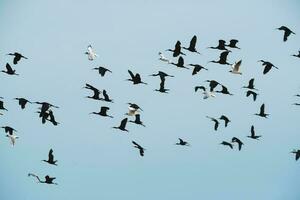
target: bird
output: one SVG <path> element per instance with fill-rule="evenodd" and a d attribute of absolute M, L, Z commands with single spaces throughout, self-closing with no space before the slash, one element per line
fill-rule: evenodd
<path fill-rule="evenodd" d="M 248 83 L 248 86 L 244 86 L 241 88 L 245 88 L 253 90 L 257 90 L 254 85 L 254 80 L 256 79 L 252 78 L 251 78 Z"/>
<path fill-rule="evenodd" d="M 134 103 L 128 103 L 129 107 L 129 109 L 133 109 L 138 110 L 139 109 L 143 111 L 141 108 L 141 107 Z"/>
<path fill-rule="evenodd" d="M 56 160 L 54 160 L 53 150 L 51 149 L 50 148 L 48 155 L 48 160 L 41 160 L 43 161 L 48 163 L 48 164 L 57 166 L 56 162 L 58 161 Z"/>
<path fill-rule="evenodd" d="M 218 42 L 218 46 L 214 47 L 207 47 L 213 49 L 224 50 L 228 51 L 228 50 L 225 46 L 225 42 L 226 44 L 225 40 L 219 40 Z"/>
<path fill-rule="evenodd" d="M 215 96 L 214 92 L 207 91 L 205 87 L 203 86 L 195 86 L 195 92 L 198 92 L 196 91 L 200 89 L 203 90 L 203 96 L 204 94 L 203 99 L 206 99 L 210 97 L 215 97 Z"/>
<path fill-rule="evenodd" d="M 255 130 L 253 124 L 251 127 L 251 135 L 250 136 L 246 136 L 249 138 L 259 140 L 260 137 L 263 137 L 260 135 L 255 135 Z"/>
<path fill-rule="evenodd" d="M 242 146 L 243 145 L 244 145 L 242 141 L 239 139 L 235 137 L 232 138 L 232 143 L 236 142 L 237 144 L 238 142 L 238 146 L 239 152 L 241 150 Z"/>
<path fill-rule="evenodd" d="M 1 99 L 0 101 L 0 110 L 4 110 L 6 111 L 8 110 L 4 107 L 4 103 Z"/>
<path fill-rule="evenodd" d="M 142 81 L 139 73 L 136 73 L 135 75 L 131 72 L 133 71 L 128 70 L 128 72 L 130 75 L 131 79 L 127 79 L 127 81 L 132 81 L 134 85 L 135 84 L 148 84 Z"/>
<path fill-rule="evenodd" d="M 58 185 L 58 184 L 53 182 L 56 178 L 55 177 L 51 177 L 48 175 L 45 176 L 45 181 L 43 181 L 39 178 L 40 177 L 32 173 L 29 173 L 28 176 L 30 177 L 31 176 L 35 177 L 38 181 L 39 183 L 52 184 Z"/>
<path fill-rule="evenodd" d="M 48 109 L 52 107 L 56 108 L 60 108 L 59 107 L 51 104 L 47 102 L 34 102 L 34 103 L 42 105 L 41 110 L 39 117 L 43 117 L 43 116 Z"/>
<path fill-rule="evenodd" d="M 113 118 L 113 116 L 108 115 L 107 112 L 110 108 L 105 106 L 103 106 L 101 107 L 99 112 L 93 112 L 89 114 L 94 114 L 99 115 L 104 117 L 108 117 Z"/>
<path fill-rule="evenodd" d="M 300 58 L 300 51 L 299 49 L 298 54 L 293 54 L 292 56 Z"/>
<path fill-rule="evenodd" d="M 28 58 L 17 52 L 13 52 L 15 53 L 10 53 L 6 55 L 14 56 L 13 63 L 14 64 L 16 65 L 18 62 L 19 60 L 20 62 L 21 58 L 28 59 Z"/>
<path fill-rule="evenodd" d="M 289 29 L 289 28 L 285 26 L 280 26 L 282 27 L 277 28 L 277 30 L 281 30 L 284 31 L 283 41 L 286 42 L 288 38 L 290 35 L 291 34 L 296 34 L 294 32 Z"/>
<path fill-rule="evenodd" d="M 141 107 L 134 103 L 128 103 L 129 107 L 128 105 L 128 110 L 129 110 L 127 114 L 126 112 L 126 115 L 133 116 L 139 113 L 139 110 L 144 111 L 140 108 Z"/>
<path fill-rule="evenodd" d="M 177 66 L 178 68 L 182 68 L 189 69 L 189 68 L 184 66 L 184 60 L 182 56 L 179 56 L 178 61 L 179 62 L 175 63 L 171 62 L 170 64 Z"/>
<path fill-rule="evenodd" d="M 162 71 L 158 71 L 158 73 L 154 74 L 154 73 L 148 76 L 159 76 L 161 80 L 165 80 L 165 77 L 175 77 L 172 75 L 170 75 Z"/>
<path fill-rule="evenodd" d="M 98 70 L 98 73 L 102 76 L 100 77 L 104 77 L 105 73 L 108 72 L 112 73 L 112 71 L 104 67 L 100 66 L 92 69 L 94 70 Z"/>
<path fill-rule="evenodd" d="M 18 100 L 18 103 L 21 107 L 21 109 L 25 109 L 25 107 L 27 103 L 31 103 L 32 105 L 32 102 L 24 98 L 15 98 L 13 99 Z"/>
<path fill-rule="evenodd" d="M 251 94 L 253 98 L 253 101 L 256 101 L 258 93 L 254 92 L 255 91 L 248 90 L 246 93 L 246 97 L 249 97 Z"/>
<path fill-rule="evenodd" d="M 175 46 L 174 50 L 170 49 L 165 50 L 168 51 L 174 52 L 173 53 L 173 57 L 176 57 L 180 55 L 187 55 L 181 52 L 181 42 L 179 41 L 177 41 L 175 45 Z"/>
<path fill-rule="evenodd" d="M 118 130 L 129 132 L 126 128 L 126 123 L 127 125 L 128 118 L 124 118 L 121 122 L 119 126 L 117 127 L 113 127 L 111 128 L 120 129 Z"/>
<path fill-rule="evenodd" d="M 182 139 L 181 138 L 177 138 L 179 139 L 179 142 L 177 143 L 175 143 L 175 145 L 188 146 L 190 146 L 190 144 Z"/>
<path fill-rule="evenodd" d="M 219 143 L 225 146 L 227 146 L 231 148 L 232 150 L 233 148 L 233 144 L 232 144 L 228 142 L 224 141 L 221 143 Z"/>
<path fill-rule="evenodd" d="M 262 117 L 267 118 L 267 116 L 270 114 L 266 114 L 265 111 L 265 104 L 262 104 L 260 108 L 260 112 L 259 113 L 255 113 L 255 115 Z"/>
<path fill-rule="evenodd" d="M 4 70 L 0 71 L 9 75 L 20 75 L 14 72 L 17 70 L 13 70 L 11 66 L 10 67 L 9 63 L 6 63 L 6 71 Z"/>
<path fill-rule="evenodd" d="M 213 62 L 211 63 L 216 63 L 224 65 L 231 65 L 231 64 L 227 62 L 227 57 L 230 51 L 225 51 L 221 53 L 219 57 L 219 60 L 218 61 L 214 61 L 214 60 L 208 62 L 208 63 Z"/>
<path fill-rule="evenodd" d="M 165 86 L 165 82 L 163 79 L 160 84 L 160 88 L 158 89 L 153 90 L 156 91 L 163 93 L 168 93 L 169 89 L 166 89 Z"/>
<path fill-rule="evenodd" d="M 10 140 L 12 146 L 14 146 L 16 141 L 16 139 L 20 138 L 16 135 L 14 134 L 7 134 L 6 137 L 8 137 Z"/>
<path fill-rule="evenodd" d="M 182 48 L 191 52 L 193 52 L 199 54 L 200 54 L 196 49 L 197 36 L 195 35 L 194 35 L 191 40 L 190 43 L 189 47 L 184 47 Z"/>
<path fill-rule="evenodd" d="M 134 120 L 130 120 L 128 121 L 136 124 L 141 125 L 145 127 L 145 126 L 141 120 L 140 119 L 140 114 L 136 114 L 135 116 L 135 120 L 133 121 Z"/>
<path fill-rule="evenodd" d="M 207 80 L 204 82 L 209 82 L 210 92 L 214 92 L 213 91 L 218 85 L 222 85 L 220 83 L 214 80 Z"/>
<path fill-rule="evenodd" d="M 297 161 L 300 157 L 300 149 L 296 150 L 293 150 L 291 153 L 295 154 L 295 160 Z"/>
<path fill-rule="evenodd" d="M 260 62 L 262 62 L 262 64 L 264 67 L 263 73 L 264 75 L 268 73 L 271 69 L 273 67 L 277 69 L 279 69 L 279 68 L 275 66 L 270 62 L 262 60 L 257 61 Z"/>
<path fill-rule="evenodd" d="M 16 133 L 17 131 L 17 130 L 9 126 L 4 126 L 0 127 L 3 128 L 6 134 L 7 132 L 9 135 L 13 135 L 15 131 Z"/>
<path fill-rule="evenodd" d="M 86 84 L 84 88 L 83 86 L 83 88 L 92 90 L 94 92 L 93 96 L 86 96 L 86 98 L 95 99 L 93 100 L 98 100 L 102 99 L 100 97 L 101 91 L 93 86 L 87 83 Z"/>
<path fill-rule="evenodd" d="M 102 91 L 102 93 L 104 98 L 100 98 L 100 100 L 108 102 L 112 102 L 113 104 L 113 99 L 110 99 L 110 98 L 107 93 L 105 89 Z"/>
<path fill-rule="evenodd" d="M 241 71 L 240 73 L 240 68 L 242 61 L 241 59 L 240 61 L 236 62 L 232 65 L 232 69 L 228 72 L 234 73 L 232 74 L 237 74 L 242 75 Z"/>
<path fill-rule="evenodd" d="M 293 103 L 293 105 L 300 106 L 300 103 Z"/>
<path fill-rule="evenodd" d="M 239 42 L 239 41 L 235 39 L 231 39 L 229 43 L 229 45 L 224 45 L 229 47 L 232 48 L 241 49 L 235 45 Z"/>
<path fill-rule="evenodd" d="M 170 63 L 172 62 L 161 53 L 163 52 L 159 52 L 158 54 L 159 56 L 159 60 L 165 62 L 169 64 Z"/>
<path fill-rule="evenodd" d="M 234 95 L 232 94 L 228 91 L 228 90 L 226 86 L 222 85 L 220 86 L 222 86 L 222 90 L 218 91 L 215 92 L 229 95 Z"/>
<path fill-rule="evenodd" d="M 228 123 L 231 122 L 227 116 L 223 115 L 222 114 L 220 118 L 218 119 L 223 120 L 224 120 L 225 124 L 225 127 L 227 127 Z"/>
<path fill-rule="evenodd" d="M 92 61 L 93 60 L 97 57 L 99 56 L 94 52 L 94 51 L 91 45 L 88 45 L 87 50 L 85 53 L 87 56 L 88 54 L 88 60 Z"/>
<path fill-rule="evenodd" d="M 58 126 L 56 125 L 60 124 L 56 121 L 52 110 L 49 109 L 48 111 L 48 115 L 50 118 L 49 120 L 48 117 L 46 119 L 51 122 L 54 126 Z"/>
<path fill-rule="evenodd" d="M 294 96 L 299 97 L 300 97 L 300 94 L 297 94 Z"/>
<path fill-rule="evenodd" d="M 212 120 L 215 124 L 214 125 L 214 130 L 217 131 L 219 125 L 219 121 L 217 119 L 207 116 L 206 117 L 210 119 L 211 119 L 211 122 Z"/>
<path fill-rule="evenodd" d="M 208 70 L 208 69 L 198 64 L 189 64 L 189 66 L 193 66 L 194 68 L 192 72 L 192 75 L 195 75 L 203 69 L 204 70 Z"/>
<path fill-rule="evenodd" d="M 139 149 L 139 152 L 141 156 L 145 156 L 144 155 L 145 148 L 144 148 L 134 141 L 131 142 L 133 143 L 135 148 Z"/>

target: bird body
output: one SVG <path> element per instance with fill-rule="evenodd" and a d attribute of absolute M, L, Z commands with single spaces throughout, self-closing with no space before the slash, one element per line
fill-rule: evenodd
<path fill-rule="evenodd" d="M 135 116 L 135 120 L 134 121 L 130 120 L 128 121 L 139 125 L 140 125 L 144 126 L 145 128 L 145 126 L 141 120 L 140 119 L 140 114 L 136 114 Z"/>
<path fill-rule="evenodd" d="M 193 52 L 199 54 L 201 54 L 197 51 L 196 47 L 197 37 L 198 36 L 194 35 L 191 40 L 190 43 L 189 47 L 183 47 L 183 49 L 185 49 L 191 52 Z"/>
<path fill-rule="evenodd" d="M 113 116 L 108 115 L 107 112 L 110 108 L 105 106 L 103 106 L 101 107 L 99 112 L 93 112 L 89 114 L 94 114 L 99 115 L 104 117 L 108 117 L 113 118 Z"/>
<path fill-rule="evenodd" d="M 139 149 L 139 152 L 141 156 L 145 156 L 144 155 L 145 148 L 144 148 L 134 141 L 131 142 L 133 143 L 135 148 Z"/>
<path fill-rule="evenodd" d="M 298 150 L 293 150 L 291 153 L 295 154 L 295 160 L 297 161 L 300 157 L 300 149 Z"/>
<path fill-rule="evenodd" d="M 285 26 L 282 26 L 276 29 L 279 30 L 284 31 L 283 41 L 286 42 L 288 38 L 291 34 L 296 34 L 294 32 L 289 29 L 289 28 Z"/>
<path fill-rule="evenodd" d="M 230 51 L 225 51 L 221 53 L 218 61 L 214 61 L 213 59 L 213 61 L 209 61 L 209 63 L 212 62 L 212 63 L 216 63 L 224 65 L 231 65 L 231 64 L 227 62 L 227 57 Z"/>
<path fill-rule="evenodd" d="M 270 62 L 262 60 L 257 61 L 260 62 L 262 62 L 262 64 L 264 67 L 263 73 L 264 75 L 268 73 L 273 67 L 277 69 L 279 68 L 275 66 Z"/>
<path fill-rule="evenodd" d="M 251 135 L 250 136 L 246 136 L 249 138 L 258 140 L 258 139 L 263 136 L 258 135 L 255 135 L 255 130 L 253 124 L 251 127 Z"/>
<path fill-rule="evenodd" d="M 45 162 L 46 162 L 51 165 L 56 165 L 57 166 L 56 162 L 58 161 L 56 160 L 54 160 L 53 150 L 51 149 L 50 148 L 48 155 L 48 160 L 41 160 Z"/>
<path fill-rule="evenodd" d="M 21 107 L 21 109 L 25 109 L 26 104 L 29 103 L 33 103 L 28 100 L 24 98 L 16 98 L 14 99 L 19 101 L 18 102 Z"/>
<path fill-rule="evenodd" d="M 14 56 L 13 63 L 14 64 L 16 65 L 18 62 L 18 60 L 19 62 L 21 58 L 28 59 L 28 58 L 17 52 L 13 53 L 10 53 L 6 55 Z"/>
<path fill-rule="evenodd" d="M 118 130 L 129 132 L 126 128 L 126 123 L 127 125 L 128 118 L 124 118 L 121 122 L 119 126 L 117 127 L 113 127 L 111 128 L 120 129 Z"/>
<path fill-rule="evenodd" d="M 222 114 L 220 118 L 218 119 L 223 120 L 224 120 L 225 126 L 226 127 L 227 127 L 229 122 L 231 122 L 227 116 L 223 115 Z"/>
<path fill-rule="evenodd" d="M 212 120 L 215 124 L 214 125 L 214 130 L 217 131 L 219 125 L 219 121 L 217 119 L 207 116 L 206 117 L 210 119 L 211 119 L 211 122 Z"/>
<path fill-rule="evenodd" d="M 20 75 L 14 72 L 17 70 L 13 70 L 11 66 L 10 67 L 9 63 L 6 63 L 6 71 L 4 70 L 0 71 L 9 75 Z"/>
<path fill-rule="evenodd" d="M 112 71 L 104 67 L 100 66 L 92 69 L 97 70 L 98 70 L 98 73 L 102 76 L 100 77 L 104 77 L 105 73 L 108 72 L 112 73 Z"/>
<path fill-rule="evenodd" d="M 126 79 L 129 81 L 133 82 L 134 85 L 139 84 L 148 84 L 144 82 L 141 80 L 141 77 L 139 73 L 133 74 L 132 71 L 128 70 L 128 72 L 130 75 L 131 79 Z"/>
<path fill-rule="evenodd" d="M 224 141 L 221 143 L 219 143 L 225 146 L 227 146 L 231 148 L 232 149 L 233 149 L 233 145 L 231 143 Z"/>
<path fill-rule="evenodd" d="M 266 117 L 270 114 L 266 114 L 265 111 L 265 104 L 262 104 L 260 108 L 260 112 L 255 114 L 256 115 L 261 117 L 268 118 Z"/>
<path fill-rule="evenodd" d="M 88 55 L 88 60 L 92 61 L 93 60 L 97 57 L 99 56 L 94 52 L 94 51 L 91 45 L 90 44 L 87 48 L 87 52 L 86 50 L 85 54 Z"/>
<path fill-rule="evenodd" d="M 236 62 L 232 65 L 232 69 L 228 72 L 234 73 L 232 74 L 237 74 L 242 75 L 241 71 L 240 73 L 240 68 L 242 61 L 241 59 L 240 61 Z"/>
<path fill-rule="evenodd" d="M 174 52 L 173 53 L 173 57 L 176 57 L 180 55 L 187 55 L 181 52 L 181 42 L 179 41 L 177 41 L 175 45 L 175 46 L 174 50 L 170 49 L 165 50 L 168 51 Z"/>
<path fill-rule="evenodd" d="M 189 66 L 193 66 L 194 68 L 192 74 L 193 75 L 195 75 L 203 69 L 205 70 L 209 70 L 208 69 L 198 64 L 189 64 Z"/>
<path fill-rule="evenodd" d="M 229 47 L 232 48 L 241 49 L 235 45 L 239 42 L 239 41 L 235 39 L 231 39 L 229 43 L 229 45 L 224 45 Z"/>
<path fill-rule="evenodd" d="M 177 66 L 178 68 L 182 68 L 189 69 L 189 68 L 184 66 L 184 60 L 182 56 L 179 56 L 178 61 L 179 62 L 175 63 L 171 62 L 170 64 Z"/>
<path fill-rule="evenodd" d="M 238 147 L 239 151 L 241 150 L 242 146 L 243 145 L 244 145 L 242 141 L 239 139 L 235 137 L 232 138 L 232 143 L 236 143 L 234 142 L 238 143 Z"/>
<path fill-rule="evenodd" d="M 253 101 L 256 101 L 258 93 L 254 92 L 255 91 L 248 90 L 246 93 L 246 97 L 249 97 L 251 94 L 253 98 Z"/>

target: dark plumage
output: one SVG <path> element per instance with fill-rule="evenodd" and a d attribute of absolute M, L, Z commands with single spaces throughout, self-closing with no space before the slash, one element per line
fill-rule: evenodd
<path fill-rule="evenodd" d="M 219 121 L 217 119 L 207 116 L 206 117 L 210 119 L 211 119 L 211 122 L 212 120 L 215 124 L 214 125 L 214 130 L 217 131 L 219 125 Z"/>
<path fill-rule="evenodd" d="M 225 124 L 225 127 L 227 127 L 229 122 L 231 122 L 227 116 L 223 115 L 222 114 L 220 118 L 218 119 L 223 120 L 224 120 Z"/>
<path fill-rule="evenodd" d="M 93 112 L 89 114 L 94 114 L 99 115 L 104 117 L 108 117 L 113 118 L 113 116 L 108 115 L 107 112 L 110 108 L 105 106 L 103 106 L 101 107 L 99 112 Z"/>
<path fill-rule="evenodd" d="M 93 96 L 86 96 L 86 98 L 88 98 L 96 100 L 101 100 L 100 96 L 101 92 L 100 90 L 91 85 L 86 83 L 85 87 L 82 88 L 88 89 L 93 91 Z"/>
<path fill-rule="evenodd" d="M 198 64 L 189 64 L 189 66 L 193 66 L 194 68 L 192 72 L 192 75 L 195 75 L 203 69 L 205 70 L 209 70 L 208 69 Z"/>
<path fill-rule="evenodd" d="M 128 118 L 124 118 L 121 122 L 119 126 L 117 127 L 113 127 L 111 128 L 120 129 L 118 130 L 129 132 L 126 128 L 126 123 L 127 125 Z"/>
<path fill-rule="evenodd" d="M 48 160 L 41 160 L 43 161 L 49 163 L 47 164 L 56 165 L 57 166 L 56 162 L 58 161 L 56 160 L 54 160 L 53 150 L 51 149 L 50 148 L 48 155 Z"/>
<path fill-rule="evenodd" d="M 139 152 L 141 156 L 144 156 L 144 153 L 145 149 L 137 143 L 134 141 L 131 142 L 133 143 L 135 148 L 139 149 Z"/>
<path fill-rule="evenodd" d="M 220 93 L 228 95 L 234 95 L 232 94 L 228 91 L 227 87 L 224 86 L 224 85 L 220 85 L 222 86 L 222 90 L 218 91 L 215 92 Z"/>
<path fill-rule="evenodd" d="M 224 45 L 229 47 L 232 48 L 241 49 L 235 45 L 238 43 L 238 40 L 234 39 L 231 39 L 229 43 L 229 45 Z"/>
<path fill-rule="evenodd" d="M 136 114 L 135 116 L 135 120 L 134 121 L 130 120 L 128 121 L 139 125 L 140 125 L 144 126 L 145 128 L 145 126 L 141 120 L 140 119 L 140 114 Z"/>
<path fill-rule="evenodd" d="M 3 126 L 0 128 L 3 128 L 6 134 L 7 132 L 9 135 L 13 135 L 14 130 L 16 132 L 18 131 L 13 128 L 9 126 Z"/>
<path fill-rule="evenodd" d="M 239 139 L 235 137 L 232 138 L 232 143 L 236 143 L 234 142 L 238 143 L 238 147 L 239 151 L 241 150 L 242 146 L 243 145 L 244 145 L 242 141 Z"/>
<path fill-rule="evenodd" d="M 190 69 L 184 66 L 184 60 L 181 56 L 178 58 L 178 62 L 176 63 L 171 62 L 170 64 L 177 66 L 179 68 L 181 68 Z"/>
<path fill-rule="evenodd" d="M 246 136 L 249 138 L 258 140 L 258 139 L 263 136 L 259 135 L 255 135 L 255 130 L 253 124 L 251 127 L 251 135 L 250 136 Z"/>
<path fill-rule="evenodd" d="M 132 71 L 128 70 L 128 72 L 130 75 L 131 79 L 126 79 L 129 81 L 133 82 L 133 84 L 148 84 L 144 82 L 141 80 L 141 77 L 139 73 L 133 74 Z"/>
<path fill-rule="evenodd" d="M 257 97 L 258 94 L 256 92 L 249 90 L 246 92 L 246 97 L 249 97 L 251 94 L 253 98 L 253 101 L 256 101 Z"/>
<path fill-rule="evenodd" d="M 28 100 L 24 98 L 15 98 L 15 100 L 18 100 L 18 103 L 21 107 L 21 109 L 25 109 L 26 104 L 29 103 L 33 103 Z"/>
<path fill-rule="evenodd" d="M 18 75 L 20 74 L 16 74 L 15 71 L 17 70 L 13 70 L 11 66 L 9 64 L 8 62 L 6 65 L 6 71 L 4 70 L 0 71 L 9 75 Z"/>
<path fill-rule="evenodd" d="M 6 54 L 9 55 L 14 56 L 13 63 L 14 64 L 16 65 L 18 62 L 18 60 L 19 62 L 21 58 L 28 59 L 28 58 L 17 52 L 13 53 Z"/>
<path fill-rule="evenodd" d="M 187 50 L 188 50 L 188 51 L 200 54 L 196 49 L 197 36 L 195 35 L 194 35 L 190 42 L 190 44 L 188 48 L 184 47 L 182 48 Z"/>
<path fill-rule="evenodd" d="M 219 40 L 218 42 L 218 46 L 214 47 L 207 47 L 213 49 L 224 50 L 228 51 L 229 50 L 225 47 L 225 43 L 227 43 L 223 40 Z"/>
<path fill-rule="evenodd" d="M 253 77 L 251 80 L 250 78 L 248 85 L 246 86 L 241 87 L 244 88 L 245 88 L 253 90 L 257 90 L 254 85 L 254 80 L 255 80 Z"/>
<path fill-rule="evenodd" d="M 174 52 L 173 53 L 173 57 L 176 57 L 180 55 L 187 55 L 181 52 L 181 42 L 179 41 L 177 41 L 175 45 L 175 46 L 174 50 L 170 49 L 165 50 L 168 51 Z"/>
<path fill-rule="evenodd" d="M 112 71 L 104 67 L 100 66 L 100 67 L 93 68 L 94 70 L 98 70 L 98 72 L 101 76 L 102 78 L 104 76 L 106 72 L 108 72 L 112 73 Z"/>
<path fill-rule="evenodd" d="M 233 145 L 231 143 L 224 141 L 223 142 L 219 144 L 230 147 L 232 149 L 233 149 Z"/>
<path fill-rule="evenodd" d="M 265 111 L 265 104 L 262 104 L 260 108 L 260 112 L 255 114 L 256 115 L 261 117 L 268 118 L 266 117 L 270 114 L 266 114 Z"/>
<path fill-rule="evenodd" d="M 213 91 L 218 85 L 220 85 L 220 83 L 214 80 L 207 80 L 204 82 L 209 82 L 210 92 L 214 92 Z"/>
<path fill-rule="evenodd" d="M 296 34 L 294 32 L 289 29 L 289 28 L 285 26 L 280 26 L 282 27 L 277 28 L 277 30 L 281 30 L 284 31 L 283 41 L 286 42 L 288 38 L 290 35 L 291 34 Z"/>
<path fill-rule="evenodd" d="M 275 66 L 270 62 L 262 60 L 257 61 L 260 62 L 262 62 L 262 64 L 264 67 L 263 73 L 264 75 L 268 73 L 272 68 L 273 67 L 277 69 L 279 68 Z"/>
<path fill-rule="evenodd" d="M 209 63 L 212 62 L 212 63 L 216 63 L 224 65 L 231 65 L 231 64 L 227 62 L 227 57 L 230 51 L 225 51 L 221 53 L 219 57 L 219 60 L 218 61 L 214 61 L 213 59 L 213 61 L 209 61 Z"/>
<path fill-rule="evenodd" d="M 189 143 L 185 141 L 180 138 L 178 138 L 179 140 L 179 142 L 174 144 L 184 146 L 190 146 L 190 144 Z"/>
<path fill-rule="evenodd" d="M 295 154 L 295 160 L 297 161 L 300 157 L 300 150 L 293 150 L 291 153 Z"/>

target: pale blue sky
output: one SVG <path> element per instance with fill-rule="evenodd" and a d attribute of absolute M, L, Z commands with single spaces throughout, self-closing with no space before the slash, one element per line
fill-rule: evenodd
<path fill-rule="evenodd" d="M 27 56 L 29 60 L 23 60 L 15 67 L 20 76 L 14 77 L 0 73 L 0 90 L 8 110 L 0 119 L 0 125 L 9 125 L 17 129 L 19 138 L 15 147 L 11 147 L 3 132 L 0 142 L 1 172 L 0 200 L 106 199 L 110 200 L 193 199 L 295 200 L 299 200 L 300 165 L 289 152 L 295 148 L 300 148 L 299 122 L 300 109 L 291 105 L 298 100 L 293 95 L 300 92 L 299 74 L 300 59 L 290 56 L 300 49 L 299 6 L 298 0 L 280 1 L 240 1 L 236 0 L 220 1 L 173 1 L 136 1 L 73 1 L 69 0 L 35 1 L 0 0 L 0 7 L 0 61 L 2 68 L 13 59 L 5 53 L 18 51 Z M 157 53 L 173 47 L 178 39 L 186 46 L 194 34 L 198 37 L 197 48 L 203 55 L 187 53 L 185 63 L 198 63 L 210 69 L 192 77 L 191 70 L 182 70 L 160 62 Z M 228 57 L 230 63 L 242 59 L 242 76 L 230 74 L 228 67 L 207 62 L 218 58 L 219 52 L 205 47 L 217 45 L 219 39 L 229 40 L 233 38 L 238 39 L 241 50 L 234 50 Z M 24 97 L 34 101 L 45 101 L 58 105 L 61 109 L 54 109 L 56 118 L 61 124 L 56 127 L 49 123 L 43 125 L 35 112 L 38 106 L 30 105 L 22 112 L 14 97 Z M 143 108 L 142 118 L 147 128 L 128 124 L 129 134 L 109 128 L 119 124 L 127 109 L 126 102 L 135 102 Z M 194 93 L 194 85 L 203 85 L 206 79 L 214 79 L 226 85 L 235 96 L 218 95 L 215 99 L 203 100 L 201 93 Z M 111 104 L 84 99 L 91 92 L 81 89 L 85 83 L 90 83 L 100 89 L 105 89 L 115 102 Z M 166 80 L 166 87 L 171 89 L 169 94 L 162 94 L 152 91 L 159 87 L 159 79 L 147 76 L 160 70 L 176 76 Z M 217 133 L 213 129 L 213 123 L 206 119 L 206 115 L 217 117 L 223 114 L 228 115 L 233 122 L 225 129 L 222 125 Z M 245 96 L 245 90 L 241 89 L 253 76 L 260 95 L 255 103 Z M 57 177 L 58 186 L 37 184 L 33 178 L 26 177 L 28 172 L 33 172 L 43 177 L 47 174 Z M 224 140 L 229 141 L 234 135 L 246 143 L 242 151 L 232 150 L 218 144 Z M 128 78 L 127 69 L 140 73 L 148 84 L 135 86 L 123 80 Z M 93 111 L 98 111 L 101 105 L 108 105 L 114 118 L 107 119 L 87 114 Z M 262 75 L 262 66 L 256 61 L 260 59 L 271 61 L 279 70 L 274 69 L 266 75 Z M 286 24 L 295 32 L 285 44 L 282 40 L 283 33 L 274 29 Z M 39 161 L 46 158 L 51 147 L 58 161 L 58 167 L 53 167 Z M 101 78 L 92 68 L 101 65 L 107 66 L 114 73 Z M 88 44 L 92 44 L 99 57 L 93 61 L 89 61 L 84 53 Z M 269 119 L 261 119 L 254 115 L 262 103 L 266 103 L 266 112 L 271 114 Z M 258 135 L 263 135 L 261 141 L 254 141 L 247 138 L 251 125 L 255 126 Z M 146 148 L 145 157 L 140 157 L 130 140 L 134 140 Z M 173 145 L 179 136 L 191 143 L 192 147 L 180 147 Z M 172 54 L 164 53 L 169 59 Z"/>

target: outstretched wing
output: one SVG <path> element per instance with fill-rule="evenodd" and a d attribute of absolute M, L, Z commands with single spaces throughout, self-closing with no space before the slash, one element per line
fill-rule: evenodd
<path fill-rule="evenodd" d="M 195 35 L 194 35 L 190 42 L 190 44 L 189 48 L 191 49 L 195 49 L 196 44 L 197 40 L 197 36 Z"/>
<path fill-rule="evenodd" d="M 128 70 L 128 72 L 130 75 L 133 80 L 135 77 L 135 75 L 131 72 L 133 71 Z"/>

